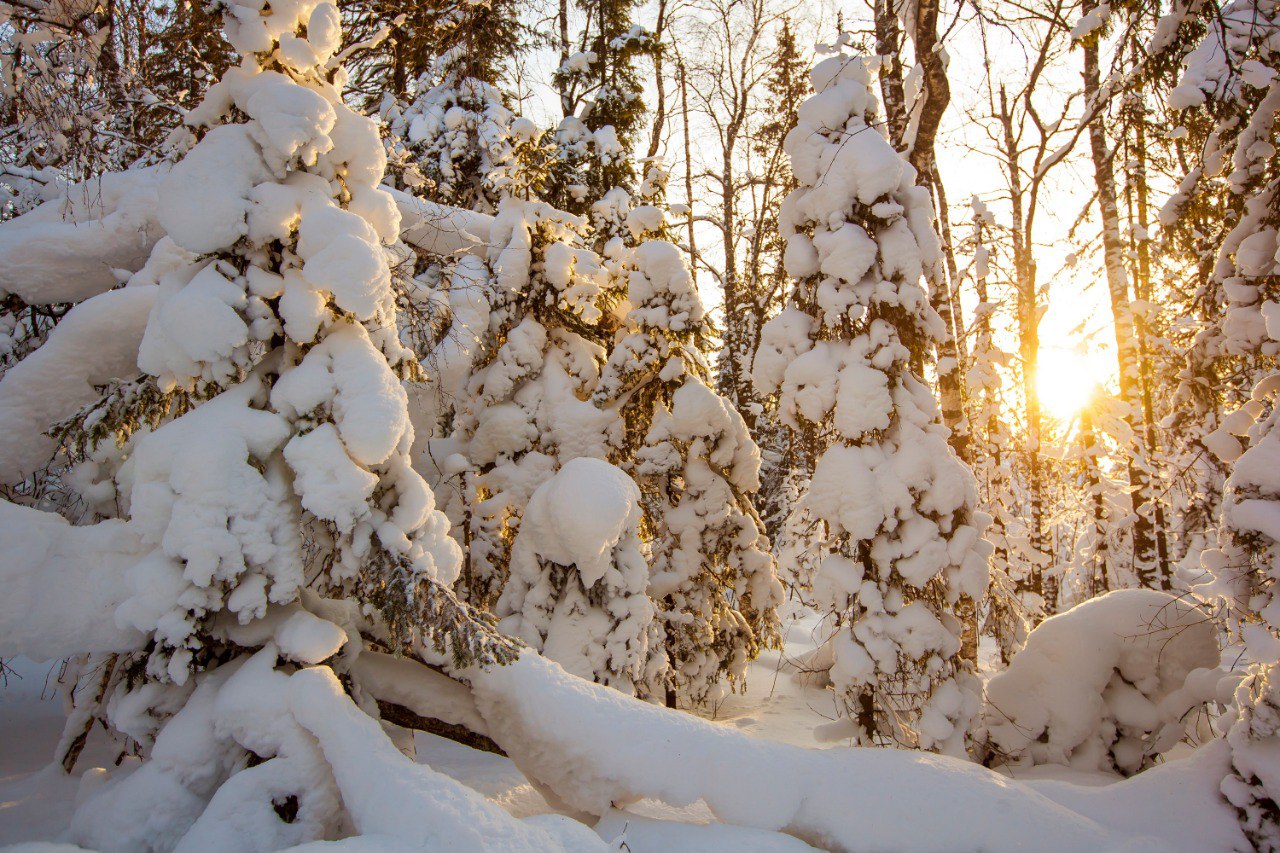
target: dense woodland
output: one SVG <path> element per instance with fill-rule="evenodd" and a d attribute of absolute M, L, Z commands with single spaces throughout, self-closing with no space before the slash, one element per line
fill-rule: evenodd
<path fill-rule="evenodd" d="M 584 821 L 643 797 L 681 805 L 702 799 L 720 823 L 779 832 L 827 849 L 940 849 L 835 796 L 853 778 L 914 779 L 919 801 L 992 802 L 995 774 L 1048 765 L 1140 778 L 1195 746 L 1241 849 L 1280 850 L 1280 154 L 1280 4 L 1267 0 L 1103 4 L 1092 0 L 887 0 L 834 6 L 785 0 L 428 0 L 0 1 L 0 660 L 54 660 L 67 723 L 51 760 L 70 775 L 92 733 L 138 768 L 78 795 L 67 841 L 98 849 L 270 849 L 364 835 L 373 848 L 581 848 L 603 843 Z M 707 721 L 763 652 L 780 650 L 796 614 L 812 614 L 821 636 L 793 668 L 831 699 L 822 752 L 757 753 Z M 415 729 L 509 756 L 560 816 L 523 820 L 412 759 Z M 1028 794 L 1009 811 L 971 810 L 945 829 L 953 849 L 1004 849 L 1000 818 L 1050 826 Z M 638 751 L 647 737 L 712 757 L 664 767 Z M 969 774 L 938 782 L 910 751 L 939 752 Z M 732 782 L 775 772 L 797 801 Z M 899 749 L 902 764 L 870 765 L 862 747 Z M 1101 849 L 1068 827 L 1049 846 Z"/>

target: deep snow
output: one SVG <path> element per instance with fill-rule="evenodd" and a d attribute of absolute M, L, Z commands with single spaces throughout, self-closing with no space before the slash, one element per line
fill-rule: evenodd
<path fill-rule="evenodd" d="M 751 666 L 746 692 L 729 696 L 709 712 L 723 726 L 786 745 L 834 748 L 867 772 L 853 777 L 854 784 L 826 794 L 850 797 L 850 815 L 863 814 L 866 849 L 963 850 L 964 829 L 941 819 L 955 808 L 943 802 L 944 789 L 984 791 L 964 807 L 972 811 L 965 824 L 990 826 L 1002 849 L 1214 851 L 1232 849 L 1242 843 L 1235 816 L 1218 798 L 1217 787 L 1226 770 L 1227 755 L 1220 742 L 1121 782 L 1110 776 L 1043 767 L 1015 771 L 1016 780 L 944 758 L 907 753 L 881 753 L 816 742 L 814 727 L 835 716 L 831 692 L 798 681 L 792 662 L 813 650 L 819 626 L 815 615 L 799 610 L 783 620 L 787 639 L 784 652 L 766 652 Z M 0 688 L 0 845 L 56 840 L 68 826 L 77 799 L 104 779 L 103 766 L 112 777 L 134 770 L 136 761 L 112 768 L 113 755 L 100 729 L 92 735 L 73 777 L 48 764 L 62 726 L 62 708 L 51 687 L 57 666 L 16 659 L 6 685 Z M 701 799 L 682 809 L 644 799 L 602 817 L 595 829 L 606 842 L 624 836 L 630 851 L 801 850 L 806 845 L 792 835 L 718 823 Z M 555 811 L 510 760 L 428 735 L 415 737 L 418 761 L 469 786 L 520 819 Z M 637 746 L 661 757 L 664 745 L 644 741 L 645 729 L 623 722 L 618 734 L 638 738 Z M 912 768 L 926 765 L 935 789 L 915 787 Z M 777 777 L 765 783 L 784 787 L 802 782 L 822 784 L 823 779 L 789 779 L 781 766 Z"/>

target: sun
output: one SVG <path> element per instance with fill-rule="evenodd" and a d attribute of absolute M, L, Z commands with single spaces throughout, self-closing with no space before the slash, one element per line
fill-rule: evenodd
<path fill-rule="evenodd" d="M 1060 419 L 1071 419 L 1089 404 L 1100 384 L 1096 368 L 1087 357 L 1077 351 L 1057 348 L 1043 348 L 1039 354 L 1036 381 L 1037 393 L 1042 406 L 1053 416 Z"/>

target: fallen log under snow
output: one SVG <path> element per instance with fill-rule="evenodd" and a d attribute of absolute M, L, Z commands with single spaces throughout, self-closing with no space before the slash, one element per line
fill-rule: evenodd
<path fill-rule="evenodd" d="M 1095 850 L 1142 849 L 1150 834 L 1187 844 L 1187 849 L 1229 849 L 1240 840 L 1235 821 L 1216 793 L 1225 757 L 1208 749 L 1181 768 L 1157 768 L 1132 780 L 1094 792 L 1061 785 L 1067 806 L 1034 787 L 965 761 L 932 754 L 875 748 L 808 749 L 755 738 L 722 725 L 635 700 L 618 692 L 568 675 L 552 662 L 528 652 L 510 665 L 466 672 L 490 733 L 528 777 L 547 787 L 571 809 L 605 816 L 612 806 L 650 797 L 681 808 L 702 800 L 716 818 L 728 824 L 787 833 L 817 847 L 835 850 Z M 1203 815 L 1206 808 L 1221 810 L 1224 819 L 1170 828 L 1167 809 L 1152 804 L 1193 800 L 1185 813 Z M 1146 814 L 1164 815 L 1159 828 L 1139 823 Z"/>

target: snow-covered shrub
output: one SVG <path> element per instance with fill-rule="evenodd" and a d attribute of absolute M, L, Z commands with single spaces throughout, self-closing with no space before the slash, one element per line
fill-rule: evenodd
<path fill-rule="evenodd" d="M 67 837 L 93 849 L 154 850 L 278 850 L 313 841 L 363 836 L 356 844 L 374 849 L 480 849 L 493 846 L 516 850 L 604 850 L 603 842 L 588 829 L 568 818 L 550 815 L 523 822 L 473 790 L 399 753 L 374 719 L 349 696 L 332 668 L 321 666 L 292 670 L 277 663 L 281 650 L 271 642 L 258 652 L 196 676 L 189 695 L 156 738 L 148 760 L 130 775 L 101 785 L 76 811 Z"/>
<path fill-rule="evenodd" d="M 641 550 L 639 534 L 641 514 L 639 489 L 623 471 L 599 459 L 579 458 L 570 461 L 533 493 L 526 508 L 512 549 L 509 580 L 495 607 L 505 631 L 522 639 L 573 674 L 631 693 L 658 682 L 666 668 L 660 631 L 648 593 L 649 570 Z"/>
<path fill-rule="evenodd" d="M 915 171 L 875 129 L 868 70 L 859 58 L 836 54 L 817 65 L 811 74 L 816 94 L 799 107 L 799 123 L 784 142 L 800 187 L 783 202 L 780 227 L 788 242 L 783 263 L 797 283 L 787 308 L 764 326 L 752 376 L 760 394 L 778 394 L 781 420 L 823 449 L 799 512 L 825 528 L 826 551 L 805 595 L 816 608 L 831 615 L 832 684 L 849 717 L 848 734 L 862 742 L 892 742 L 961 754 L 978 704 L 976 685 L 959 660 L 961 623 L 952 610 L 963 594 L 980 601 L 986 587 L 990 545 L 979 538 L 988 518 L 975 511 L 975 480 L 950 450 L 936 399 L 918 372 L 931 344 L 945 330 L 922 285 L 923 274 L 941 262 L 928 189 L 915 185 Z"/>
<path fill-rule="evenodd" d="M 740 415 L 704 383 L 707 372 L 701 353 L 707 332 L 704 309 L 678 249 L 670 243 L 650 239 L 626 253 L 619 269 L 628 284 L 627 331 L 611 352 L 593 400 L 620 412 L 623 423 L 612 455 L 640 484 L 650 540 L 652 575 L 649 589 L 665 625 L 665 646 L 671 662 L 669 684 L 672 696 L 697 705 L 714 698 L 713 690 L 723 676 L 736 686 L 761 647 L 777 643 L 776 605 L 781 602 L 782 590 L 761 524 L 749 500 L 759 486 L 760 455 Z"/>
<path fill-rule="evenodd" d="M 1084 770 L 1116 771 L 1128 776 L 1146 768 L 1178 742 L 1186 732 L 1188 712 L 1214 696 L 1204 691 L 1217 683 L 1219 655 L 1215 625 L 1206 612 L 1165 592 L 1128 588 L 1083 603 L 1036 626 L 1007 669 L 988 681 L 984 719 L 995 761 L 1061 764 Z"/>

